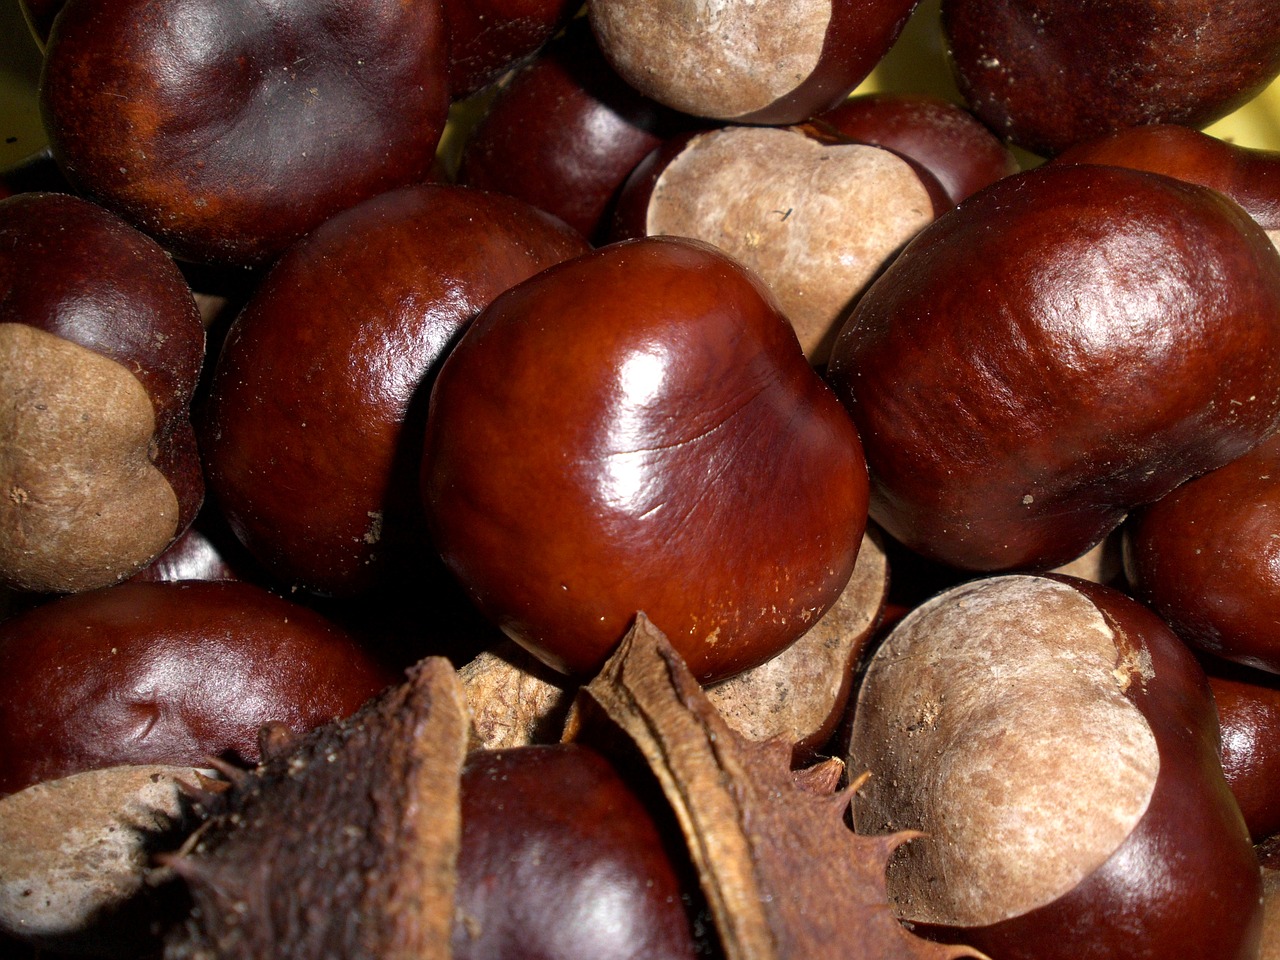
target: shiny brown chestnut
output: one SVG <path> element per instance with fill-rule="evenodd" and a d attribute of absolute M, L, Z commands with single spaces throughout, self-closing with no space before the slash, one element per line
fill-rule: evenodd
<path fill-rule="evenodd" d="M 1072 163 L 1101 163 L 1152 171 L 1215 189 L 1237 203 L 1266 230 L 1274 243 L 1280 246 L 1280 151 L 1249 147 L 1227 141 L 1187 127 L 1171 124 L 1149 124 L 1130 128 L 1079 143 L 1058 155 L 1053 162 Z"/>
<path fill-rule="evenodd" d="M 692 121 L 644 97 L 623 81 L 605 61 L 585 19 L 571 21 L 562 34 L 550 42 L 536 58 L 516 72 L 499 90 L 465 141 L 457 177 L 459 183 L 509 194 L 558 216 L 590 239 L 599 239 L 615 194 L 635 166 L 656 146 Z"/>
<path fill-rule="evenodd" d="M 1280 539 L 1280 437 L 1277 433 L 1235 461 L 1185 483 L 1155 503 L 1132 515 L 1123 527 L 1125 569 L 1135 595 L 1159 612 L 1189 645 L 1218 657 L 1280 674 Z"/>
<path fill-rule="evenodd" d="M 756 665 L 790 644 L 835 601 L 851 574 L 866 520 L 866 473 L 857 433 L 833 396 L 805 360 L 791 328 L 759 280 L 722 252 L 699 241 L 664 236 L 613 244 L 550 269 L 498 297 L 477 319 L 443 364 L 433 392 L 423 459 L 423 493 L 433 537 L 446 563 L 489 619 L 551 666 L 581 676 L 599 667 L 642 609 L 664 629 L 696 675 L 708 682 Z"/>
<path fill-rule="evenodd" d="M 1221 738 L 1221 759 L 1227 782 L 1237 800 L 1255 843 L 1260 843 L 1280 834 L 1280 686 L 1280 679 L 1275 674 L 1256 670 L 1207 656 L 1203 661 L 1216 705 Z"/>
<path fill-rule="evenodd" d="M 1014 153 L 968 110 L 956 103 L 936 96 L 888 91 L 855 95 L 813 119 L 816 124 L 830 126 L 847 138 L 892 149 L 918 162 L 934 175 L 954 204 L 1001 178 L 1018 171 L 1019 165 Z"/>
<path fill-rule="evenodd" d="M 449 102 L 447 37 L 439 0 L 406 3 L 297 2 L 283 5 L 237 0 L 129 0 L 106 7 L 92 0 L 69 0 L 58 15 L 47 47 L 40 92 L 41 110 L 53 154 L 74 186 L 153 236 L 182 259 L 247 265 L 270 261 L 292 242 L 340 210 L 390 188 L 426 178 L 445 122 Z"/>
<path fill-rule="evenodd" d="M 843 100 L 871 71 L 895 43 L 918 0 L 766 0 L 745 4 L 690 4 L 677 0 L 591 0 L 586 10 L 606 58 L 626 81 L 648 97 L 682 112 L 716 120 L 777 125 L 803 121 Z"/>
<path fill-rule="evenodd" d="M 1280 8 L 1271 0 L 1236 0 L 1211 11 L 1199 0 L 943 0 L 942 25 L 959 89 L 974 112 L 1001 136 L 1033 152 L 1049 157 L 1082 140 L 1127 127 L 1160 122 L 1200 128 L 1244 105 L 1280 73 Z"/>
<path fill-rule="evenodd" d="M 204 488 L 189 410 L 204 356 L 205 335 L 192 293 L 176 266 L 155 242 L 98 206 L 66 194 L 22 193 L 0 202 L 0 462 L 0 582 L 17 589 L 49 593 L 91 589 L 122 580 L 146 566 L 189 526 L 203 500 Z"/>
<path fill-rule="evenodd" d="M 664 802 L 655 790 L 648 799 L 597 751 L 577 743 L 472 752 L 467 758 L 461 776 L 462 829 L 452 944 L 454 960 L 499 960 L 517 955 L 528 960 L 688 960 L 705 955 L 696 938 L 706 935 L 706 917 L 699 921 L 690 904 L 696 901 L 696 884 L 677 828 L 650 812 Z"/>
<path fill-rule="evenodd" d="M 205 411 L 202 440 L 210 489 L 235 533 L 259 562 L 284 583 L 346 597 L 370 590 L 390 568 L 431 556 L 423 535 L 417 473 L 428 395 L 437 367 L 471 319 L 497 295 L 540 270 L 589 249 L 583 239 L 560 222 L 516 199 L 462 187 L 428 184 L 393 190 L 334 217 L 289 251 L 266 276 L 232 326 L 216 366 Z"/>
<path fill-rule="evenodd" d="M 666 141 L 635 168 L 618 197 L 614 228 L 619 237 L 671 235 L 699 239 L 718 246 L 764 280 L 795 330 L 806 356 L 815 367 L 825 364 L 843 316 L 875 277 L 912 237 L 952 205 L 936 179 L 923 166 L 888 149 L 851 141 L 813 125 L 786 128 L 729 125 Z"/>
<path fill-rule="evenodd" d="M 1155 174 L 1106 166 L 1050 165 L 999 180 L 924 229 L 858 302 L 835 344 L 827 376 L 860 428 L 873 480 L 872 515 L 889 533 L 915 551 L 955 567 L 982 571 L 1055 567 L 1075 559 L 1118 526 L 1130 509 L 1159 499 L 1187 479 L 1236 459 L 1272 432 L 1280 414 L 1280 257 L 1260 227 L 1240 208 L 1212 190 Z"/>
<path fill-rule="evenodd" d="M 917 933 L 968 943 L 994 957 L 1019 960 L 1185 957 L 1201 960 L 1243 960 L 1257 956 L 1262 920 L 1260 871 L 1241 812 L 1227 785 L 1218 756 L 1218 727 L 1208 679 L 1190 652 L 1155 614 L 1116 590 L 1072 578 L 1014 575 L 976 580 L 931 599 L 898 624 L 869 664 L 855 710 L 850 769 L 871 772 L 854 801 L 854 823 L 861 833 L 915 828 L 926 835 L 907 843 L 887 871 L 891 903 Z"/>
<path fill-rule="evenodd" d="M 258 729 L 272 721 L 302 731 L 350 713 L 395 679 L 344 632 L 313 612 L 244 582 L 192 582 L 180 583 L 127 583 L 50 602 L 0 623 L 0 793 L 14 792 L 34 783 L 102 767 L 144 763 L 204 765 L 211 756 L 251 763 L 258 759 Z"/>
<path fill-rule="evenodd" d="M 449 37 L 449 79 L 451 96 L 455 101 L 469 96 L 500 79 L 502 75 L 539 50 L 577 10 L 572 0 L 441 0 Z"/>

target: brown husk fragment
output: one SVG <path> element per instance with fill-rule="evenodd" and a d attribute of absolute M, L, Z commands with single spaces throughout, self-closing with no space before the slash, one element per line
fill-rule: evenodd
<path fill-rule="evenodd" d="M 984 956 L 968 948 L 933 943 L 914 936 L 895 919 L 886 897 L 885 868 L 892 851 L 915 834 L 855 835 L 844 822 L 851 789 L 835 793 L 832 760 L 794 775 L 790 770 L 791 746 L 784 741 L 753 743 L 732 731 L 712 705 L 662 633 L 641 612 L 623 642 L 595 679 L 582 688 L 565 739 L 589 739 L 614 726 L 634 744 L 655 774 L 684 832 L 719 932 L 726 960 L 843 960 L 853 957 L 926 960 Z"/>
<path fill-rule="evenodd" d="M 461 684 L 448 660 L 429 657 L 410 671 L 408 679 L 348 719 L 321 727 L 268 758 L 225 795 L 225 807 L 210 819 L 191 848 L 167 861 L 189 883 L 195 907 L 189 919 L 169 938 L 167 960 L 342 957 L 375 960 L 448 960 L 460 825 L 459 781 L 468 741 L 468 720 Z"/>

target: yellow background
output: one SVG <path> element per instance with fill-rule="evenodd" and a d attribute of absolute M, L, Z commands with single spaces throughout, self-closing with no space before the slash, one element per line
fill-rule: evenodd
<path fill-rule="evenodd" d="M 13 165 L 41 149 L 44 143 L 35 99 L 40 57 L 15 0 L 0 0 L 0 169 Z M 899 42 L 862 89 L 888 89 L 935 94 L 958 99 L 947 68 L 943 45 L 937 23 L 939 0 L 923 0 Z M 1238 112 L 1208 128 L 1211 134 L 1249 146 L 1280 150 L 1280 81 Z M 451 139 L 446 149 L 456 148 L 456 140 Z"/>

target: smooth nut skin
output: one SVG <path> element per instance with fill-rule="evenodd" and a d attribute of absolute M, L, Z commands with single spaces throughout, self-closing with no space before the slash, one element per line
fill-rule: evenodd
<path fill-rule="evenodd" d="M 1212 695 L 1204 671 L 1163 621 L 1140 604 L 1111 588 L 1072 578 L 1007 578 L 995 580 L 1046 579 L 1072 586 L 1099 613 L 1116 644 L 1117 660 L 1114 680 L 1148 725 L 1158 752 L 1158 769 L 1149 801 L 1130 833 L 1106 860 L 1054 900 L 1005 919 L 983 924 L 911 923 L 915 932 L 946 942 L 964 942 L 992 956 L 1017 960 L 1102 960 L 1121 956 L 1154 960 L 1172 956 L 1212 960 L 1256 958 L 1262 921 L 1260 871 L 1241 813 L 1225 781 L 1218 757 L 1218 730 Z M 1079 783 L 1062 783 L 1064 794 L 1089 789 L 1097 770 L 1078 770 Z M 918 704 L 901 704 L 902 716 L 919 716 Z M 986 667 L 994 683 L 1003 682 L 998 663 Z M 982 618 L 981 600 L 974 600 L 969 617 Z M 1080 737 L 1108 736 L 1107 731 L 1081 729 Z M 1008 770 L 1011 789 L 1022 771 Z M 894 788 L 909 792 L 913 785 L 899 782 Z M 1009 676 L 1017 676 L 1017 665 L 1008 664 Z M 1025 611 L 1029 622 L 1037 615 L 1034 608 Z"/>
<path fill-rule="evenodd" d="M 1229 142 L 1187 127 L 1170 124 L 1152 124 L 1131 128 L 1079 143 L 1058 155 L 1053 163 L 1103 163 L 1160 173 L 1217 190 L 1237 203 L 1275 239 L 1280 235 L 1280 151 L 1252 148 Z"/>
<path fill-rule="evenodd" d="M 673 960 L 704 955 L 696 946 L 687 905 L 693 879 L 682 850 L 672 850 L 671 838 L 679 833 L 660 825 L 638 794 L 599 753 L 575 743 L 472 752 L 462 771 L 462 835 L 459 855 L 456 917 L 451 946 L 455 960 L 500 960 L 515 956 L 532 960 Z"/>
<path fill-rule="evenodd" d="M 14 352 L 0 370 L 7 414 L 0 422 L 0 482 L 4 488 L 0 508 L 6 546 L 21 551 L 24 538 L 36 538 L 28 547 L 44 559 L 0 571 L 0 581 L 27 591 L 64 592 L 101 587 L 137 572 L 191 523 L 205 495 L 189 408 L 204 357 L 205 333 L 190 289 L 172 261 L 156 243 L 97 205 L 68 195 L 36 192 L 17 195 L 0 203 L 0 337 Z M 128 476 L 157 472 L 162 501 L 172 501 L 172 512 L 123 518 L 123 528 L 98 521 L 133 492 Z M 77 437 L 84 423 L 100 443 L 109 435 L 141 444 L 139 451 L 110 450 L 88 465 Z M 99 376 L 92 388 L 83 378 L 89 369 Z M 159 546 L 150 553 L 140 541 Z"/>
<path fill-rule="evenodd" d="M 1162 615 L 1189 645 L 1219 657 L 1280 674 L 1280 542 L 1275 535 L 1280 528 L 1280 437 L 1278 433 L 1235 461 L 1184 484 L 1154 504 L 1136 513 L 1124 526 L 1125 571 L 1136 595 Z"/>
<path fill-rule="evenodd" d="M 88 769 L 139 763 L 204 765 L 210 756 L 257 762 L 259 727 L 274 720 L 301 732 L 348 714 L 395 679 L 345 633 L 311 611 L 241 581 L 169 583 L 127 583 L 51 602 L 0 623 L 0 794 Z"/>
<path fill-rule="evenodd" d="M 1205 657 L 1205 667 L 1216 704 L 1221 737 L 1221 758 L 1227 782 L 1238 802 L 1255 844 L 1280 834 L 1280 679 L 1276 675 Z"/>
<path fill-rule="evenodd" d="M 462 153 L 457 182 L 513 195 L 559 217 L 590 239 L 598 236 L 616 192 L 635 166 L 658 144 L 692 121 L 646 98 L 624 82 L 605 61 L 585 19 L 576 19 L 534 59 L 518 71 L 500 90 L 470 134 Z"/>
<path fill-rule="evenodd" d="M 709 682 L 761 662 L 792 642 L 834 602 L 851 574 L 866 520 L 866 474 L 858 437 L 835 399 L 805 361 L 794 334 L 759 281 L 714 247 L 684 238 L 650 238 L 611 245 L 544 272 L 493 301 L 447 358 L 433 392 L 424 453 L 423 492 L 433 536 L 445 561 L 489 619 L 551 666 L 576 675 L 596 670 L 642 610 L 659 623 L 697 676 Z"/>
<path fill-rule="evenodd" d="M 390 192 L 333 217 L 280 259 L 235 321 L 218 361 L 207 406 L 203 441 L 210 488 L 236 534 L 254 556 L 282 581 L 332 594 L 349 595 L 369 590 L 391 565 L 426 555 L 416 477 L 428 394 L 437 367 L 471 319 L 498 294 L 544 268 L 588 250 L 585 240 L 561 223 L 516 199 L 455 186 L 417 185 Z"/>
<path fill-rule="evenodd" d="M 506 72 L 540 49 L 575 11 L 577 7 L 569 0 L 443 0 L 442 4 L 449 35 L 449 74 L 451 97 L 456 100 L 469 96 L 496 81 Z"/>
<path fill-rule="evenodd" d="M 1254 98 L 1280 71 L 1280 8 L 1271 0 L 1233 0 L 1208 7 L 1200 0 L 945 0 L 942 6 L 943 27 L 960 92 L 977 115 L 999 135 L 1035 153 L 1049 156 L 1081 141 L 1121 128 L 1157 122 L 1203 127 Z"/>
<path fill-rule="evenodd" d="M 872 515 L 893 536 L 929 558 L 973 571 L 1056 567 L 1078 557 L 1118 525 L 1131 508 L 1159 499 L 1184 480 L 1240 457 L 1272 431 L 1280 411 L 1280 260 L 1265 234 L 1239 207 L 1204 188 L 1152 174 L 1109 167 L 1052 165 L 1002 179 L 924 229 L 860 300 L 836 341 L 827 376 L 859 425 L 873 480 Z"/>
<path fill-rule="evenodd" d="M 48 44 L 41 82 L 41 109 L 53 154 L 74 186 L 157 238 L 182 259 L 252 265 L 270 260 L 296 239 L 338 211 L 392 187 L 426 178 L 448 112 L 447 41 L 439 0 L 403 4 L 385 0 L 358 4 L 340 0 L 280 5 L 233 0 L 211 4 L 205 0 L 130 0 L 105 6 L 92 0 L 70 0 L 59 15 Z"/>
<path fill-rule="evenodd" d="M 886 147 L 918 162 L 934 175 L 953 205 L 1000 178 L 1018 172 L 1018 163 L 1012 152 L 985 126 L 963 107 L 938 97 L 918 94 L 883 92 L 853 96 L 813 119 L 817 125 L 832 127 L 842 135 L 858 141 Z"/>

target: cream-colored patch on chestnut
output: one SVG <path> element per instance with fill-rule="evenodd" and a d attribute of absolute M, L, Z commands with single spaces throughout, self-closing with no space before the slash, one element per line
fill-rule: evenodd
<path fill-rule="evenodd" d="M 1268 230 L 1266 232 L 1273 245 L 1280 251 L 1280 230 Z"/>
<path fill-rule="evenodd" d="M 806 356 L 816 364 L 825 363 L 843 314 L 889 259 L 934 218 L 931 196 L 910 165 L 888 150 L 863 144 L 823 144 L 791 129 L 739 127 L 719 130 L 696 137 L 665 169 L 655 184 L 647 214 L 647 233 L 692 237 L 715 244 L 757 273 L 768 284 L 796 331 Z"/>
<path fill-rule="evenodd" d="M 659 102 L 693 115 L 730 120 L 767 107 L 805 82 L 818 65 L 832 11 L 832 0 L 594 0 L 588 5 L 592 26 L 614 68 L 637 89 Z"/>
<path fill-rule="evenodd" d="M 23 324 L 0 324 L 0 580 L 29 591 L 74 592 L 112 583 L 139 570 L 162 551 L 178 532 L 179 504 L 171 486 L 149 459 L 155 425 L 153 407 L 144 387 L 126 367 L 67 340 Z"/>
<path fill-rule="evenodd" d="M 889 870 L 890 895 L 900 915 L 910 920 L 966 925 L 989 924 L 1055 901 L 1104 862 L 1131 832 L 1149 804 L 1159 768 L 1157 745 L 1147 722 L 1124 694 L 1137 666 L 1121 655 L 1109 625 L 1088 598 L 1067 584 L 1038 577 L 1005 575 L 958 587 L 930 601 L 903 620 L 873 657 L 858 699 L 849 756 L 850 772 L 869 770 L 872 777 L 854 801 L 855 824 L 860 832 L 875 833 L 911 828 L 929 835 L 906 845 Z"/>
<path fill-rule="evenodd" d="M 165 833 L 184 819 L 184 798 L 179 781 L 195 784 L 198 776 L 193 768 L 158 765 L 145 765 L 94 770 L 35 785 L 0 800 L 0 930 L 46 940 L 71 937 L 88 931 L 101 916 L 108 915 L 144 888 L 156 835 Z"/>

